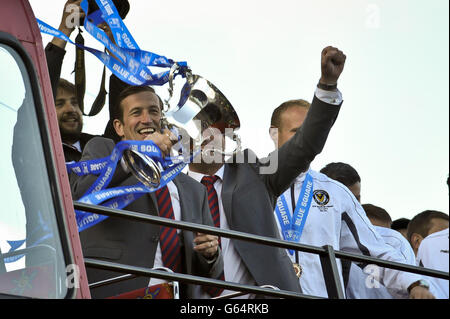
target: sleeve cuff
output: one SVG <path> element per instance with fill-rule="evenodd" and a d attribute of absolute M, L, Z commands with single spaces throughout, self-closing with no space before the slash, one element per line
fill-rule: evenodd
<path fill-rule="evenodd" d="M 337 88 L 336 91 L 328 91 L 318 88 L 316 88 L 315 95 L 317 98 L 323 102 L 334 105 L 341 105 L 342 101 L 343 101 L 342 94 Z"/>
<path fill-rule="evenodd" d="M 220 254 L 220 248 L 218 248 L 218 250 L 216 254 L 215 254 L 211 260 L 210 260 L 206 258 L 205 259 L 207 263 L 207 264 L 211 265 L 211 264 L 215 263 L 218 258 Z"/>
<path fill-rule="evenodd" d="M 66 52 L 66 50 L 55 45 L 51 42 L 49 42 L 46 47 L 45 50 L 54 52 L 55 53 L 64 56 Z"/>

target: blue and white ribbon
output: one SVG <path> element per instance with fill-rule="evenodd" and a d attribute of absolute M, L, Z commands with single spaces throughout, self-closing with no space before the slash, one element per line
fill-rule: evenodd
<path fill-rule="evenodd" d="M 312 177 L 308 172 L 303 183 L 302 187 L 296 206 L 294 213 L 291 215 L 290 211 L 283 193 L 278 199 L 275 210 L 279 223 L 281 227 L 284 240 L 295 242 L 299 242 L 307 219 L 313 195 L 313 181 Z M 288 251 L 293 256 L 294 252 L 292 249 Z"/>
<path fill-rule="evenodd" d="M 121 209 L 127 206 L 135 200 L 147 193 L 153 192 L 165 186 L 176 177 L 191 160 L 196 155 L 191 155 L 188 160 L 180 156 L 175 158 L 163 158 L 160 149 L 151 141 L 122 141 L 117 144 L 113 150 L 110 156 L 104 158 L 86 161 L 66 163 L 68 170 L 80 176 L 87 175 L 100 175 L 97 179 L 79 200 L 80 202 L 90 204 L 103 206 L 116 209 Z M 160 165 L 164 170 L 161 175 L 160 185 L 156 188 L 147 186 L 140 182 L 138 184 L 130 186 L 122 186 L 114 188 L 106 189 L 112 178 L 116 169 L 118 162 L 122 157 L 123 152 L 128 149 L 131 149 L 139 152 L 151 158 Z M 75 210 L 78 227 L 80 232 L 104 220 L 109 217 Z"/>
<path fill-rule="evenodd" d="M 66 35 L 37 18 L 38 25 L 41 32 L 47 34 L 57 37 L 91 53 L 97 57 L 110 71 L 123 81 L 132 85 L 163 85 L 169 81 L 169 71 L 153 74 L 148 67 L 152 67 L 171 68 L 175 63 L 174 61 L 163 56 L 150 52 L 141 50 L 125 25 L 116 8 L 111 0 L 95 0 L 100 9 L 84 19 L 84 29 L 108 49 L 115 57 L 98 50 L 74 43 Z M 104 21 L 107 23 L 111 29 L 116 45 L 109 39 L 105 32 L 96 26 Z M 183 70 L 187 70 L 187 62 L 176 62 L 180 67 L 180 71 L 176 75 L 180 74 L 184 76 Z M 80 6 L 86 14 L 88 11 L 88 0 L 83 0 Z"/>

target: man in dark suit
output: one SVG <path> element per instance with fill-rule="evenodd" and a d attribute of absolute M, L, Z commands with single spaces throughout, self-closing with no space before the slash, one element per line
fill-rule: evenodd
<path fill-rule="evenodd" d="M 343 69 L 346 57 L 340 50 L 327 46 L 322 53 L 322 75 L 311 108 L 303 125 L 296 133 L 293 138 L 277 151 L 269 155 L 270 162 L 277 161 L 278 169 L 274 172 L 262 165 L 268 161 L 256 159 L 256 155 L 249 150 L 245 150 L 243 155 L 236 156 L 226 163 L 214 161 L 210 158 L 204 158 L 189 165 L 189 175 L 206 185 L 209 193 L 215 191 L 218 197 L 218 208 L 220 224 L 216 223 L 218 227 L 264 236 L 279 238 L 273 212 L 278 196 L 284 192 L 301 172 L 307 170 L 312 160 L 323 148 L 329 132 L 338 114 L 342 101 L 341 95 L 336 89 L 337 81 Z M 284 249 L 276 248 L 233 239 L 220 238 L 223 252 L 225 280 L 245 284 L 272 285 L 284 290 L 302 292 L 291 262 Z"/>
<path fill-rule="evenodd" d="M 150 268 L 163 266 L 178 272 L 206 277 L 219 278 L 223 270 L 223 264 L 217 236 L 181 231 L 177 232 L 174 228 L 161 227 L 151 224 L 110 217 L 80 233 L 84 257 L 113 261 L 118 263 Z M 141 197 L 123 209 L 152 215 L 159 215 L 164 217 L 212 226 L 213 224 L 204 187 L 181 172 L 173 181 L 159 190 Z M 130 87 L 120 93 L 117 101 L 119 111 L 114 121 L 114 128 L 122 140 L 153 140 L 166 156 L 172 145 L 168 129 L 161 133 L 161 103 L 158 97 L 150 87 Z M 95 289 L 91 293 L 94 298 L 101 298 L 145 287 L 149 284 L 149 278 L 141 277 Z M 112 139 L 96 137 L 86 144 L 81 161 L 101 158 L 110 155 L 115 145 Z M 108 187 L 124 186 L 137 184 L 138 180 L 120 162 Z M 95 181 L 98 176 L 90 175 L 79 177 L 72 174 L 71 185 L 74 198 L 80 198 Z M 121 275 L 113 272 L 94 269 L 88 267 L 87 271 L 89 282 L 95 282 Z M 198 287 L 191 285 L 181 286 L 181 297 L 195 298 Z M 150 285 L 160 283 L 155 279 L 151 279 Z"/>

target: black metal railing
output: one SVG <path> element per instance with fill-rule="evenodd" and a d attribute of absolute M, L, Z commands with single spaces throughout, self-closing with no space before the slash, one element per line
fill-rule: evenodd
<path fill-rule="evenodd" d="M 288 249 L 296 250 L 319 255 L 329 299 L 340 299 L 345 297 L 342 288 L 336 258 L 344 259 L 359 263 L 372 264 L 387 268 L 449 280 L 449 273 L 431 269 L 388 261 L 377 258 L 335 250 L 330 246 L 319 247 L 290 242 L 278 239 L 240 232 L 232 230 L 226 230 L 214 227 L 182 221 L 176 221 L 161 217 L 123 210 L 113 209 L 101 206 L 87 204 L 74 201 L 74 209 L 112 217 L 117 217 L 185 230 L 201 232 L 229 238 L 241 240 Z M 245 285 L 203 277 L 181 274 L 170 274 L 166 272 L 144 268 L 91 259 L 85 259 L 86 266 L 107 270 L 115 271 L 132 275 L 151 277 L 168 280 L 176 280 L 188 283 L 220 287 L 226 289 L 276 297 L 316 299 L 322 297 L 301 294 L 289 291 L 271 289 Z M 126 276 L 121 279 L 126 281 Z"/>

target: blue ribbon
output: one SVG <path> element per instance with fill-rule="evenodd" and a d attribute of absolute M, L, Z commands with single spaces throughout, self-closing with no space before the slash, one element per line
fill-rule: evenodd
<path fill-rule="evenodd" d="M 294 213 L 291 215 L 290 211 L 283 193 L 278 199 L 275 210 L 279 223 L 281 227 L 284 240 L 295 242 L 299 242 L 307 219 L 313 195 L 313 181 L 312 177 L 308 172 L 303 183 L 302 187 L 296 206 Z M 288 251 L 292 256 L 294 252 L 292 249 Z"/>
<path fill-rule="evenodd" d="M 31 238 L 36 233 L 41 234 L 41 237 L 36 240 L 35 242 L 31 243 L 27 239 L 16 241 L 7 241 L 11 248 L 8 252 L 13 252 L 20 248 L 26 241 L 27 245 L 27 248 L 33 247 L 38 245 L 48 239 L 53 238 L 53 233 L 48 224 L 44 220 L 40 211 L 37 211 L 36 213 L 38 217 L 38 221 L 35 227 L 31 232 L 27 234 L 27 238 Z M 5 263 L 12 263 L 17 261 L 26 255 L 22 254 L 3 259 Z"/>
<path fill-rule="evenodd" d="M 11 241 L 8 240 L 7 242 L 10 246 L 8 253 L 16 251 L 17 249 L 25 243 L 25 240 Z M 4 259 L 4 263 L 11 263 L 15 262 L 20 259 L 24 257 L 25 255 L 21 254 L 23 255 L 18 255 L 5 258 Z"/>
<path fill-rule="evenodd" d="M 112 56 L 98 50 L 74 43 L 66 35 L 37 18 L 38 25 L 41 32 L 47 34 L 57 37 L 91 53 L 97 57 L 108 69 L 120 79 L 125 82 L 132 85 L 163 85 L 169 81 L 169 71 L 162 72 L 157 74 L 152 74 L 148 67 L 149 66 L 165 68 L 171 68 L 176 62 L 151 52 L 140 50 L 139 47 L 119 15 L 116 8 L 111 0 L 96 0 L 100 9 L 88 16 L 84 20 L 84 29 L 105 46 L 117 59 Z M 111 42 L 105 32 L 95 25 L 105 21 L 110 27 L 117 45 Z M 179 74 L 183 76 L 187 66 L 187 62 L 178 62 L 177 64 L 181 67 L 180 71 L 175 76 Z M 83 0 L 80 6 L 86 14 L 88 11 L 88 0 Z M 89 21 L 91 18 L 93 22 Z"/>
<path fill-rule="evenodd" d="M 127 47 L 128 49 L 139 50 L 139 47 L 137 43 L 131 35 L 123 21 L 120 16 L 114 4 L 111 0 L 95 0 L 102 14 L 101 16 L 102 20 L 106 22 L 110 27 L 115 40 L 119 47 Z M 86 13 L 88 10 L 87 1 L 82 1 L 84 2 L 80 4 Z M 99 24 L 97 20 L 97 25 Z"/>
<path fill-rule="evenodd" d="M 127 206 L 135 200 L 147 193 L 153 192 L 165 186 L 177 176 L 195 155 L 191 155 L 189 160 L 186 160 L 180 156 L 173 158 L 163 158 L 160 149 L 151 141 L 122 141 L 117 144 L 113 150 L 110 156 L 104 158 L 86 161 L 66 163 L 68 170 L 80 176 L 92 174 L 100 176 L 97 179 L 79 200 L 80 202 L 117 209 L 121 209 Z M 161 175 L 161 180 L 160 185 L 156 188 L 147 186 L 140 182 L 131 186 L 122 186 L 114 188 L 106 189 L 114 174 L 118 162 L 122 157 L 123 152 L 128 149 L 132 149 L 150 157 L 158 163 L 164 170 Z M 109 217 L 100 215 L 76 210 L 75 212 L 79 231 L 80 232 L 108 218 Z"/>

